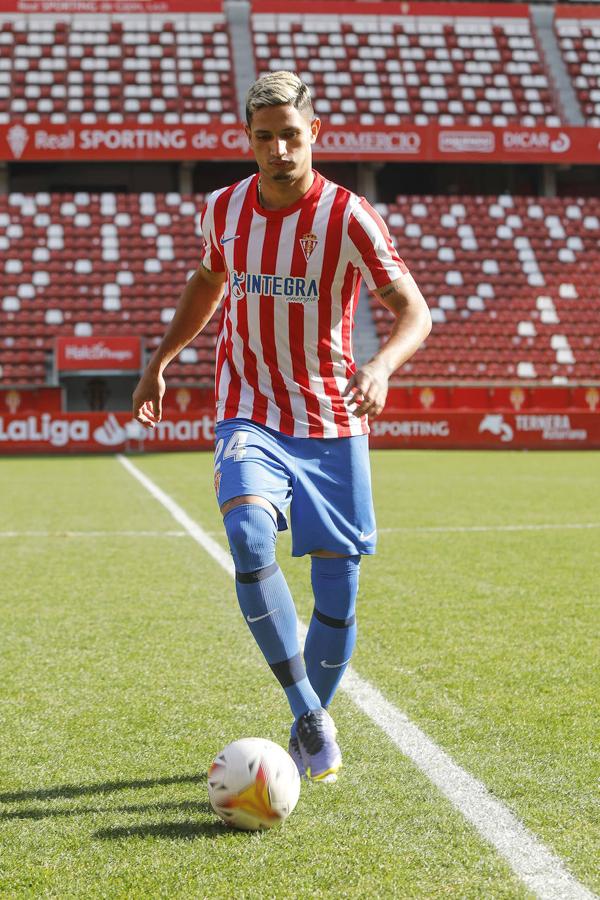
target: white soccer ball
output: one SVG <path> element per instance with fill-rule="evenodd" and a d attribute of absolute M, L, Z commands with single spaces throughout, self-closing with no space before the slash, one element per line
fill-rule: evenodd
<path fill-rule="evenodd" d="M 294 761 L 282 747 L 271 741 L 259 738 L 245 738 L 230 743 L 217 755 L 208 772 L 208 790 L 210 802 L 215 812 L 230 826 L 245 830 L 255 830 L 269 828 L 284 821 L 296 806 L 300 791 L 300 777 Z"/>

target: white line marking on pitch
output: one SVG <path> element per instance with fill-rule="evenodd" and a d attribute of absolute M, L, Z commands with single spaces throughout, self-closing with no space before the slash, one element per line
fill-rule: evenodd
<path fill-rule="evenodd" d="M 378 534 L 391 533 L 416 534 L 445 533 L 510 532 L 532 531 L 596 529 L 600 527 L 600 523 L 541 523 L 528 525 L 524 524 L 485 526 L 444 526 L 402 527 L 378 528 Z M 205 531 L 207 535 L 216 536 L 221 535 L 223 531 Z"/>
<path fill-rule="evenodd" d="M 508 532 L 531 531 L 582 529 L 591 529 L 600 528 L 600 523 L 542 523 L 536 524 L 493 525 L 487 526 L 435 526 L 381 528 L 378 533 L 442 533 L 485 532 Z"/>
<path fill-rule="evenodd" d="M 570 529 L 591 529 L 600 528 L 600 523 L 579 523 L 551 524 L 547 523 L 534 525 L 500 525 L 494 526 L 402 527 L 382 528 L 378 529 L 379 534 L 387 533 L 426 534 L 430 533 L 499 532 L 536 531 Z M 18 531 L 0 531 L 0 539 L 19 538 L 43 538 L 66 537 L 70 538 L 123 537 L 185 537 L 189 535 L 186 530 L 178 531 L 173 530 L 157 531 L 146 530 L 94 531 L 68 531 L 64 530 L 52 531 L 39 530 L 35 531 Z M 222 531 L 204 531 L 205 535 L 214 536 L 222 535 Z"/>
<path fill-rule="evenodd" d="M 455 762 L 403 713 L 383 697 L 379 691 L 349 667 L 346 672 L 342 688 L 362 711 L 389 736 L 394 743 L 436 786 L 451 803 L 504 858 L 522 882 L 542 900 L 597 900 L 596 896 L 576 880 L 565 868 L 562 861 L 528 830 L 504 804 L 492 796 L 481 782 L 469 774 Z M 231 556 L 212 538 L 167 494 L 129 460 L 119 454 L 116 458 L 127 470 L 173 517 L 204 550 L 232 577 L 236 574 Z M 302 638 L 306 636 L 306 627 L 300 623 Z"/>
<path fill-rule="evenodd" d="M 126 531 L 69 531 L 61 530 L 59 531 L 0 531 L 0 539 L 5 538 L 56 538 L 54 537 L 81 538 L 116 537 L 188 537 L 187 531 L 136 531 L 132 530 Z"/>

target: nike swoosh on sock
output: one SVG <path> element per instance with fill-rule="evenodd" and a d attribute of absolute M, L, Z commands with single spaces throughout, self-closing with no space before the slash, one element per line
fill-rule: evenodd
<path fill-rule="evenodd" d="M 247 615 L 246 618 L 249 623 L 253 623 L 261 620 L 270 616 L 279 611 L 278 608 L 276 608 L 262 615 L 254 617 Z"/>
<path fill-rule="evenodd" d="M 338 664 L 329 664 L 326 660 L 322 660 L 320 661 L 320 665 L 324 668 L 337 668 L 342 666 L 345 665 L 350 662 L 350 658 Z"/>

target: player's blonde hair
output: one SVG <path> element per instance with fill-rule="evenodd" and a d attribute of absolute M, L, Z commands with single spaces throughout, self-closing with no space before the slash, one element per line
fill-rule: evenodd
<path fill-rule="evenodd" d="M 246 119 L 249 126 L 254 112 L 259 109 L 272 106 L 290 105 L 302 112 L 307 111 L 311 119 L 315 116 L 309 88 L 295 73 L 289 71 L 282 70 L 264 74 L 251 85 L 246 97 Z"/>

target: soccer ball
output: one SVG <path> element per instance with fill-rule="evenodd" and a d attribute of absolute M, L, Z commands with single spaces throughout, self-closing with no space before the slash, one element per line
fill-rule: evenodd
<path fill-rule="evenodd" d="M 208 772 L 208 790 L 210 802 L 215 812 L 230 826 L 245 830 L 257 830 L 263 828 L 270 828 L 286 819 L 296 806 L 300 791 L 300 778 L 296 765 L 288 753 L 276 743 L 258 738 L 245 738 L 230 743 L 217 755 Z"/>

